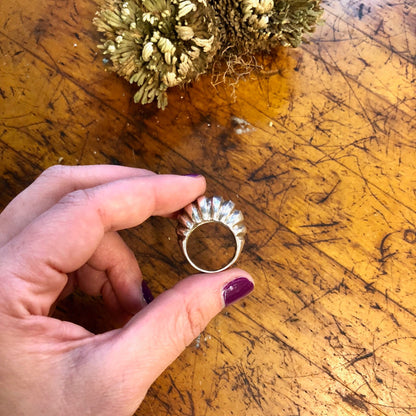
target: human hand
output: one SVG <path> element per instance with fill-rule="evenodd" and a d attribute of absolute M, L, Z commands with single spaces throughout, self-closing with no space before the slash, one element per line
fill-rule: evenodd
<path fill-rule="evenodd" d="M 142 275 L 134 256 L 116 232 L 122 229 L 136 226 L 152 215 L 170 215 L 193 201 L 205 191 L 205 179 L 201 176 L 158 175 L 145 170 L 115 166 L 57 167 L 49 168 L 30 186 L 13 200 L 0 215 L 0 415 L 131 415 L 137 409 L 150 386 L 157 377 L 205 327 L 210 320 L 226 305 L 248 294 L 253 288 L 252 279 L 245 271 L 234 269 L 208 275 L 196 275 L 186 278 L 147 305 L 142 286 Z M 127 322 L 122 328 L 96 335 L 73 323 L 58 320 L 48 316 L 55 302 L 72 291 L 75 286 L 92 295 L 102 295 L 105 304 L 119 320 Z"/>

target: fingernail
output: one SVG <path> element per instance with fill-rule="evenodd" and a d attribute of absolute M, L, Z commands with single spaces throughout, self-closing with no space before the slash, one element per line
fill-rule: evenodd
<path fill-rule="evenodd" d="M 225 285 L 222 291 L 223 301 L 224 299 L 225 307 L 233 303 L 249 294 L 254 288 L 254 284 L 248 279 L 244 277 L 239 277 Z"/>
<path fill-rule="evenodd" d="M 202 176 L 201 174 L 192 174 L 194 173 L 185 175 L 186 176 L 196 178 Z"/>
<path fill-rule="evenodd" d="M 145 301 L 147 304 L 151 303 L 154 299 L 154 297 L 151 292 L 145 280 L 142 280 L 142 291 L 143 297 Z"/>

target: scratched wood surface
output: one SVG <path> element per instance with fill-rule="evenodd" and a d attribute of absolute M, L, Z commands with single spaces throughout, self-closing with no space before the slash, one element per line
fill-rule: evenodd
<path fill-rule="evenodd" d="M 234 87 L 213 86 L 210 76 L 202 77 L 191 87 L 170 92 L 168 108 L 162 112 L 153 105 L 139 106 L 132 103 L 133 89 L 124 81 L 103 70 L 102 57 L 96 48 L 99 38 L 91 22 L 100 2 L 80 0 L 0 1 L 0 204 L 1 208 L 48 166 L 58 163 L 67 164 L 113 163 L 143 167 L 162 173 L 202 173 L 207 177 L 209 194 L 219 194 L 234 200 L 245 214 L 249 231 L 246 248 L 238 264 L 256 277 L 256 290 L 249 298 L 222 312 L 154 384 L 136 415 L 244 415 L 251 416 L 338 415 L 416 415 L 416 73 L 416 4 L 414 0 L 400 2 L 340 0 L 326 0 L 324 22 L 307 44 L 296 50 L 279 50 L 269 57 L 257 57 L 263 69 Z M 191 272 L 175 241 L 174 222 L 155 217 L 136 229 L 122 233 L 136 254 L 152 291 L 157 295 Z M 57 316 L 71 319 L 99 332 L 112 326 L 99 299 L 91 299 L 75 293 L 59 306 Z"/>

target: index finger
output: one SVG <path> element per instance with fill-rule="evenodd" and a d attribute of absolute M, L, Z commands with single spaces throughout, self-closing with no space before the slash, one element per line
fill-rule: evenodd
<path fill-rule="evenodd" d="M 42 298 L 43 308 L 49 308 L 66 283 L 66 274 L 79 268 L 91 257 L 106 232 L 119 230 L 136 226 L 152 215 L 167 215 L 177 211 L 191 202 L 204 193 L 206 185 L 205 180 L 202 176 L 153 175 L 153 176 L 127 178 L 107 183 L 96 187 L 75 191 L 67 195 L 56 204 L 33 221 L 19 234 L 2 248 L 7 269 L 20 277 L 27 290 L 18 291 L 17 295 L 24 297 L 22 303 L 27 303 L 30 294 L 34 297 Z M 33 305 L 32 313 L 39 313 L 37 306 Z"/>
<path fill-rule="evenodd" d="M 0 246 L 4 244 L 16 235 L 28 225 L 31 221 L 56 203 L 64 196 L 68 193 L 78 189 L 83 189 L 92 187 L 112 181 L 124 178 L 136 176 L 145 176 L 156 175 L 153 172 L 143 169 L 120 166 L 108 165 L 95 165 L 73 166 L 56 165 L 47 169 L 28 187 L 15 197 L 1 213 L 0 218 Z"/>

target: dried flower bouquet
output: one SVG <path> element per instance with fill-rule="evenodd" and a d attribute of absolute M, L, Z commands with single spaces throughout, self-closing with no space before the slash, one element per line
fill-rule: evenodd
<path fill-rule="evenodd" d="M 280 45 L 287 47 L 297 47 L 304 40 L 304 36 L 313 31 L 322 13 L 319 0 L 135 0 L 104 0 L 104 4 L 94 20 L 98 30 L 105 35 L 99 47 L 108 58 L 110 69 L 139 87 L 134 97 L 135 102 L 145 104 L 157 100 L 158 107 L 165 108 L 167 104 L 167 88 L 186 84 L 207 71 L 215 60 L 232 60 L 239 56 L 245 56 L 264 51 L 268 51 Z"/>

